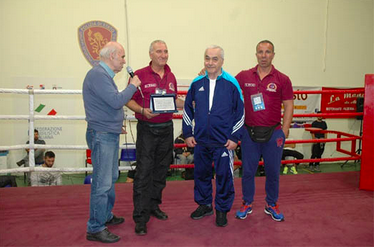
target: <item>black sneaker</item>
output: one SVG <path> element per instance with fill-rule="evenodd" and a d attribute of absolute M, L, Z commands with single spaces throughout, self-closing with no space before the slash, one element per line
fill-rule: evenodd
<path fill-rule="evenodd" d="M 203 205 L 199 205 L 199 207 L 192 213 L 190 217 L 193 219 L 197 220 L 203 218 L 204 216 L 208 216 L 213 214 L 213 211 L 212 206 Z"/>
<path fill-rule="evenodd" d="M 109 231 L 106 227 L 103 231 L 96 233 L 88 233 L 87 231 L 86 239 L 92 241 L 96 241 L 104 243 L 114 243 L 119 241 L 120 239 L 120 237 L 110 232 Z"/>
<path fill-rule="evenodd" d="M 216 210 L 216 225 L 220 227 L 225 227 L 227 224 L 227 216 L 226 218 L 227 212 L 224 212 Z"/>

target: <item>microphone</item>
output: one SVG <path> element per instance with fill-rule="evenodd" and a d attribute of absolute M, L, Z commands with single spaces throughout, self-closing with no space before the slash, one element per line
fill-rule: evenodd
<path fill-rule="evenodd" d="M 126 69 L 127 71 L 131 77 L 132 79 L 134 77 L 134 73 L 131 67 L 129 66 L 128 65 Z"/>
<path fill-rule="evenodd" d="M 134 77 L 134 73 L 131 67 L 129 66 L 128 65 L 126 69 L 128 73 L 131 77 L 132 79 Z M 140 92 L 140 93 L 142 97 L 143 99 L 144 97 L 144 96 L 140 87 L 137 87 Z"/>

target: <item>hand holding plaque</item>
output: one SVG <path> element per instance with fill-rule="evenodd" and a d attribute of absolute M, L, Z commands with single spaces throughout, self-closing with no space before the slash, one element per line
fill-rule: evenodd
<path fill-rule="evenodd" d="M 152 113 L 172 113 L 177 112 L 177 110 L 175 100 L 175 95 L 173 94 L 152 94 L 150 100 L 150 107 L 152 111 Z"/>

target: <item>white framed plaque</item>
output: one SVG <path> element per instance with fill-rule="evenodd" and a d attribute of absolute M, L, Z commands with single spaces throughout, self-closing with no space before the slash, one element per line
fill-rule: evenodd
<path fill-rule="evenodd" d="M 152 111 L 152 113 L 172 113 L 177 112 L 176 104 L 175 99 L 176 96 L 173 94 L 152 94 L 150 100 L 150 107 Z"/>

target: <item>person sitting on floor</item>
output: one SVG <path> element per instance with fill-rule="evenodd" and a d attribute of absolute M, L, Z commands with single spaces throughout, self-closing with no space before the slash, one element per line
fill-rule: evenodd
<path fill-rule="evenodd" d="M 34 158 L 35 156 L 35 164 L 39 164 L 43 163 L 43 161 L 44 149 L 35 149 Z M 16 162 L 18 166 L 22 166 L 23 165 L 26 167 L 30 166 L 29 165 L 29 149 L 25 149 L 27 153 L 25 157 L 19 161 L 17 162 Z M 43 140 L 39 139 L 39 133 L 37 129 L 34 129 L 34 144 L 44 144 L 45 146 L 46 142 Z M 27 141 L 26 144 L 29 144 L 29 141 Z"/>
<path fill-rule="evenodd" d="M 292 144 L 284 144 L 284 147 L 282 156 L 282 160 L 286 160 L 290 157 L 293 159 L 303 159 L 304 157 L 305 156 L 301 153 L 295 150 L 296 144 L 294 143 L 290 143 Z M 293 174 L 298 174 L 298 173 L 296 169 L 297 167 L 297 163 L 292 163 L 294 164 L 284 164 L 283 174 L 286 175 L 288 172 L 289 167 L 291 172 Z M 289 140 L 294 140 L 291 138 L 289 138 L 289 130 L 286 137 L 286 141 Z"/>
<path fill-rule="evenodd" d="M 30 179 L 31 185 L 32 186 L 43 186 L 58 185 L 62 185 L 62 177 L 60 172 L 32 172 Z M 51 168 L 53 167 L 55 159 L 55 154 L 51 151 L 49 151 L 45 153 L 44 162 L 41 167 Z"/>

